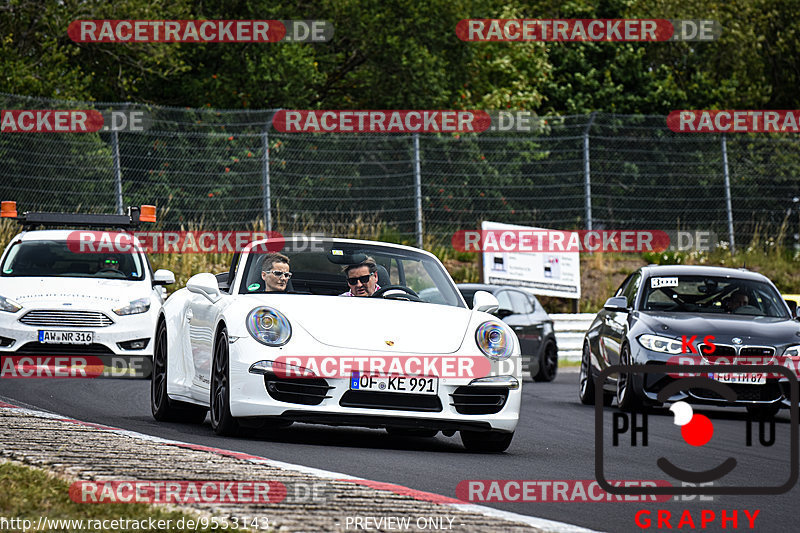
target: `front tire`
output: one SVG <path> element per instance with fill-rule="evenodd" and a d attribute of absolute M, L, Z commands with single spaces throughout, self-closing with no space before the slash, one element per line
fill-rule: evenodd
<path fill-rule="evenodd" d="M 581 361 L 579 381 L 579 398 L 582 404 L 587 405 L 595 405 L 596 386 L 592 370 L 590 348 L 588 341 L 584 343 Z M 603 406 L 610 406 L 615 396 L 604 391 L 603 392 Z"/>
<path fill-rule="evenodd" d="M 514 432 L 505 432 L 493 431 L 483 432 L 469 431 L 461 430 L 460 435 L 463 444 L 467 450 L 472 452 L 493 453 L 499 453 L 505 451 L 509 446 L 514 436 Z"/>
<path fill-rule="evenodd" d="M 640 395 L 638 389 L 638 380 L 636 374 L 619 372 L 617 383 L 617 399 L 618 407 L 624 411 L 644 411 L 646 408 L 645 404 Z M 620 356 L 620 365 L 632 365 L 630 348 L 627 344 L 623 346 Z"/>
<path fill-rule="evenodd" d="M 211 425 L 215 433 L 222 436 L 234 436 L 239 432 L 240 427 L 237 421 L 230 412 L 229 345 L 227 331 L 223 326 L 215 341 L 213 358 L 210 397 Z"/>
<path fill-rule="evenodd" d="M 550 382 L 554 380 L 557 374 L 558 358 L 556 345 L 552 342 L 548 342 L 545 347 L 542 353 L 538 372 L 536 375 L 532 375 L 533 380 L 537 382 Z"/>
<path fill-rule="evenodd" d="M 159 320 L 154 341 L 153 368 L 151 379 L 151 414 L 158 421 L 182 422 L 193 424 L 200 424 L 205 420 L 207 409 L 191 404 L 169 399 L 167 392 L 167 368 L 168 362 L 167 345 L 167 330 L 165 321 Z"/>

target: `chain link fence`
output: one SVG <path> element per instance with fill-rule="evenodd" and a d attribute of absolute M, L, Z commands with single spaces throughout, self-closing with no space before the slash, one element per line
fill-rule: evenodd
<path fill-rule="evenodd" d="M 800 239 L 800 141 L 796 136 L 776 134 L 680 134 L 669 131 L 664 116 L 603 114 L 543 117 L 542 126 L 531 132 L 497 132 L 474 134 L 286 134 L 270 128 L 273 110 L 223 110 L 176 108 L 50 100 L 0 94 L 1 109 L 95 109 L 145 113 L 148 130 L 87 133 L 0 133 L 0 199 L 16 200 L 20 210 L 114 212 L 128 205 L 157 204 L 161 226 L 169 230 L 193 225 L 212 229 L 248 229 L 260 221 L 265 228 L 283 232 L 302 231 L 361 237 L 365 227 L 380 228 L 385 239 L 446 244 L 456 230 L 475 228 L 484 220 L 560 229 L 619 229 L 712 230 L 723 240 L 744 244 L 755 236 L 787 235 L 786 245 Z"/>

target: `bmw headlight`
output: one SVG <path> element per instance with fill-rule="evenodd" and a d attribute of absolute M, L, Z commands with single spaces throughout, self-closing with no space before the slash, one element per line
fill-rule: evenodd
<path fill-rule="evenodd" d="M 794 345 L 787 347 L 784 352 L 784 356 L 787 357 L 796 358 L 800 357 L 800 345 Z"/>
<path fill-rule="evenodd" d="M 246 321 L 248 331 L 252 337 L 261 343 L 270 346 L 278 347 L 287 343 L 291 336 L 291 325 L 287 318 L 277 310 L 270 307 L 259 307 L 252 310 L 248 315 Z"/>
<path fill-rule="evenodd" d="M 500 323 L 493 321 L 486 321 L 476 330 L 476 342 L 484 355 L 493 360 L 503 360 L 508 358 L 512 354 L 514 342 L 505 329 Z"/>
<path fill-rule="evenodd" d="M 126 315 L 130 315 L 144 313 L 148 311 L 151 303 L 149 298 L 143 298 L 130 301 L 128 305 L 115 309 L 113 309 L 114 313 L 121 316 Z"/>
<path fill-rule="evenodd" d="M 3 311 L 11 313 L 15 313 L 21 309 L 22 309 L 22 306 L 13 300 L 0 296 L 0 311 Z"/>
<path fill-rule="evenodd" d="M 645 334 L 638 337 L 638 340 L 641 345 L 647 349 L 652 351 L 673 354 L 678 354 L 682 353 L 682 343 L 678 340 L 656 335 Z"/>

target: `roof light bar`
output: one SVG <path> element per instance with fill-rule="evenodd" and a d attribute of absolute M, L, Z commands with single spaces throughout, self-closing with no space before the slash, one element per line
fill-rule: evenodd
<path fill-rule="evenodd" d="M 0 218 L 11 218 L 16 220 L 25 227 L 43 226 L 50 227 L 77 226 L 84 228 L 108 228 L 133 229 L 138 227 L 141 222 L 156 222 L 156 207 L 151 205 L 144 205 L 140 207 L 132 206 L 128 208 L 128 214 L 121 215 L 117 214 L 91 214 L 69 213 L 37 212 L 25 212 L 19 216 L 17 212 L 15 201 L 3 201 L 0 205 Z"/>

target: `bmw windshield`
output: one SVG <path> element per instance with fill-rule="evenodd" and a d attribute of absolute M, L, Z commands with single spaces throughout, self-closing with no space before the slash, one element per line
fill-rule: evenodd
<path fill-rule="evenodd" d="M 790 318 L 780 294 L 769 284 L 761 281 L 726 277 L 694 276 L 658 276 L 648 278 L 644 290 L 641 309 L 647 311 L 661 311 L 681 313 L 707 313 L 782 318 Z"/>

